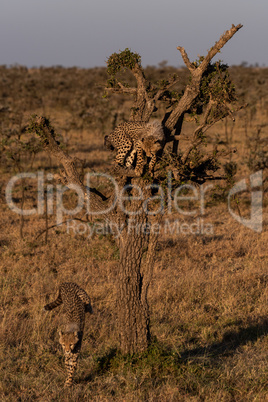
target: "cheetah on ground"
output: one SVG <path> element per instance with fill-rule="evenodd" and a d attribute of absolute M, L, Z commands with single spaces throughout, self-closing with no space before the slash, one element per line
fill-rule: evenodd
<path fill-rule="evenodd" d="M 50 311 L 63 303 L 65 310 L 67 321 L 64 329 L 59 330 L 59 341 L 63 349 L 65 357 L 65 363 L 67 371 L 67 378 L 64 386 L 71 386 L 73 383 L 73 377 L 77 366 L 77 362 L 81 348 L 85 319 L 85 312 L 93 312 L 89 297 L 85 291 L 76 284 L 71 282 L 61 283 L 59 289 L 59 293 L 56 300 L 44 306 L 45 310 Z"/>

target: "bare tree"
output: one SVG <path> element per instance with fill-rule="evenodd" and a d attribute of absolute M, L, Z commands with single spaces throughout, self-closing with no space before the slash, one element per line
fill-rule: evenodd
<path fill-rule="evenodd" d="M 107 224 L 120 229 L 120 235 L 115 238 L 120 252 L 117 280 L 117 328 L 122 352 L 133 353 L 146 349 L 150 341 L 150 319 L 147 296 L 152 274 L 159 231 L 154 229 L 159 227 L 165 211 L 163 202 L 160 209 L 156 196 L 160 190 L 160 184 L 170 179 L 173 185 L 180 183 L 182 179 L 200 182 L 215 178 L 220 157 L 225 153 L 215 147 L 211 153 L 205 154 L 198 152 L 204 140 L 207 129 L 220 120 L 233 113 L 230 104 L 235 100 L 234 89 L 229 78 L 226 65 L 219 63 L 212 64 L 211 60 L 243 25 L 233 26 L 225 32 L 203 58 L 191 63 L 184 48 L 178 47 L 190 75 L 189 82 L 182 95 L 170 89 L 178 82 L 179 77 L 173 77 L 157 85 L 150 82 L 146 79 L 139 55 L 128 50 L 110 55 L 107 71 L 111 76 L 106 90 L 134 95 L 134 103 L 131 111 L 130 120 L 147 122 L 157 109 L 159 103 L 166 103 L 167 107 L 162 120 L 166 143 L 173 141 L 173 153 L 164 152 L 153 179 L 147 176 L 136 177 L 132 169 L 120 168 L 114 171 L 117 181 L 119 191 L 108 194 L 101 193 L 94 189 L 88 189 L 80 178 L 75 166 L 75 161 L 61 149 L 56 139 L 55 131 L 46 118 L 38 116 L 31 124 L 31 129 L 40 136 L 44 146 L 62 165 L 64 169 L 60 177 L 61 182 L 68 186 L 78 186 L 90 202 L 91 212 L 111 210 L 102 215 Z M 189 146 L 181 153 L 178 146 L 184 117 L 187 113 L 195 114 L 199 122 L 189 139 Z M 137 85 L 133 87 L 121 82 L 116 76 L 123 69 L 129 69 L 136 80 Z M 167 176 L 167 170 L 173 173 Z"/>

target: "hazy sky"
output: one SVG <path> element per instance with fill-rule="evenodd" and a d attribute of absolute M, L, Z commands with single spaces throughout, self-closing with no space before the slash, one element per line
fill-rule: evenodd
<path fill-rule="evenodd" d="M 49 66 L 54 65 L 88 67 L 104 66 L 108 56 L 127 47 L 141 55 L 143 65 L 156 65 L 166 59 L 170 65 L 179 66 L 184 65 L 176 46 L 184 46 L 192 61 L 207 51 L 232 24 L 243 24 L 243 28 L 227 43 L 218 58 L 231 65 L 246 61 L 250 64 L 268 65 L 268 0 L 99 0 L 0 0 L 0 65 L 18 64 L 28 66 Z"/>

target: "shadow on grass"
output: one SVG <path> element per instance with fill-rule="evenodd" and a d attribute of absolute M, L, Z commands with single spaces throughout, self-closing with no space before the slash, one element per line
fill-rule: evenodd
<path fill-rule="evenodd" d="M 116 356 L 118 352 L 116 348 L 112 348 L 105 354 L 97 359 L 97 365 L 95 369 L 81 381 L 79 382 L 84 383 L 89 382 L 93 380 L 97 376 L 105 372 L 109 371 L 110 368 L 113 360 Z"/>
<path fill-rule="evenodd" d="M 117 348 L 111 349 L 101 356 L 96 359 L 94 367 L 89 375 L 87 375 L 81 382 L 86 382 L 93 381 L 96 377 L 104 375 L 110 372 L 113 376 L 119 373 L 133 372 L 138 377 L 146 372 L 148 373 L 148 378 L 158 378 L 159 373 L 163 378 L 172 371 L 176 371 L 179 366 L 179 359 L 177 353 L 168 347 L 154 339 L 147 349 L 143 352 L 131 354 L 122 354 Z"/>
<path fill-rule="evenodd" d="M 226 332 L 221 342 L 216 342 L 208 346 L 204 347 L 198 347 L 194 349 L 182 352 L 180 356 L 180 360 L 188 360 L 204 358 L 212 358 L 221 356 L 231 356 L 235 353 L 237 348 L 246 344 L 249 342 L 255 342 L 261 337 L 268 334 L 268 318 L 263 318 L 260 322 L 252 324 L 246 327 L 231 331 Z"/>
<path fill-rule="evenodd" d="M 173 248 L 177 249 L 180 248 L 187 249 L 189 244 L 187 239 L 180 238 L 179 240 L 177 239 L 166 239 L 164 240 L 160 239 L 158 243 L 158 250 L 161 251 L 165 250 L 168 248 L 172 249 Z M 214 241 L 218 241 L 223 239 L 225 237 L 222 235 L 210 235 L 206 236 L 200 236 L 199 240 L 201 240 L 203 245 L 205 245 L 209 244 Z M 174 233 L 176 233 L 176 231 L 175 226 L 174 227 Z M 173 222 L 174 225 L 176 225 L 176 221 L 175 223 Z M 172 230 L 172 225 L 171 228 Z"/>
<path fill-rule="evenodd" d="M 151 377 L 156 376 L 160 382 L 160 378 L 171 375 L 181 375 L 181 370 L 184 366 L 184 363 L 188 361 L 197 362 L 205 359 L 213 365 L 218 362 L 217 358 L 231 356 L 236 352 L 237 348 L 250 342 L 254 342 L 264 335 L 268 334 L 268 318 L 263 318 L 257 323 L 252 323 L 246 327 L 241 327 L 236 330 L 226 332 L 221 342 L 216 342 L 205 347 L 198 347 L 194 349 L 184 351 L 180 355 L 171 348 L 167 347 L 155 339 L 146 351 L 140 354 L 128 355 L 123 355 L 115 348 L 111 349 L 101 356 L 97 358 L 94 367 L 91 372 L 82 379 L 79 383 L 86 383 L 91 382 L 97 377 L 104 375 L 110 371 L 115 373 L 119 371 L 129 370 L 135 372 L 149 372 Z"/>

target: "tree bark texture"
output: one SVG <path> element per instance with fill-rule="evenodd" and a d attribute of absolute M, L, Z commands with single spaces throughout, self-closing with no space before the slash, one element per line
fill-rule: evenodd
<path fill-rule="evenodd" d="M 135 228 L 128 228 L 129 232 L 126 236 L 124 244 L 120 250 L 120 257 L 117 287 L 117 319 L 120 343 L 120 346 L 123 353 L 132 353 L 145 350 L 148 346 L 150 339 L 149 314 L 147 299 L 147 290 L 145 295 L 144 292 L 143 283 L 144 277 L 141 271 L 141 267 L 143 251 L 147 244 L 147 236 L 141 233 Z M 135 221 L 135 225 L 145 224 L 146 220 L 144 216 L 138 216 Z"/>
<path fill-rule="evenodd" d="M 146 188 L 145 182 L 141 179 L 133 179 L 132 182 L 142 190 L 144 195 L 143 199 L 131 198 L 128 205 L 129 217 L 119 239 L 120 259 L 118 269 L 117 294 L 117 321 L 120 343 L 120 347 L 123 353 L 132 353 L 144 351 L 148 347 L 150 340 L 150 327 L 149 310 L 147 296 L 152 274 L 152 269 L 154 262 L 158 236 L 158 232 L 154 233 L 152 230 L 152 223 L 160 223 L 162 216 L 161 214 L 154 215 L 145 210 L 144 205 L 151 196 L 150 190 Z"/>

